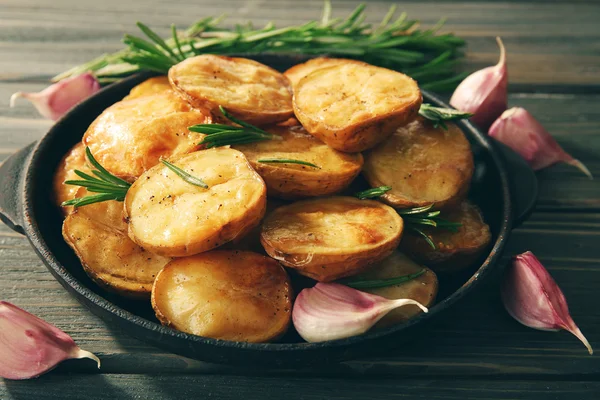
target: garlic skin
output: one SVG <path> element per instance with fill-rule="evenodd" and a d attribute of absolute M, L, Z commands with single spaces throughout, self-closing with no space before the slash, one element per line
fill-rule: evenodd
<path fill-rule="evenodd" d="M 565 152 L 556 141 L 533 116 L 525 109 L 518 107 L 513 107 L 502 114 L 489 129 L 489 135 L 508 146 L 523 157 L 534 170 L 539 170 L 559 162 L 563 162 L 575 166 L 591 179 L 593 179 L 592 175 L 585 165 Z"/>
<path fill-rule="evenodd" d="M 8 302 L 0 301 L 0 377 L 16 380 L 28 379 L 36 377 L 52 369 L 59 363 L 67 359 L 74 359 L 89 358 L 95 360 L 100 369 L 100 360 L 93 354 L 78 347 L 70 336 L 52 325 Z"/>
<path fill-rule="evenodd" d="M 384 316 L 393 309 L 406 305 L 415 305 L 425 312 L 429 312 L 427 308 L 416 301 L 411 299 L 404 299 L 390 300 L 383 297 L 367 293 L 336 283 L 317 283 L 314 287 L 302 290 L 297 297 L 293 307 L 292 318 L 294 326 L 302 338 L 308 342 L 319 342 L 340 339 L 358 335 L 367 331 Z"/>
<path fill-rule="evenodd" d="M 93 74 L 89 73 L 85 73 L 58 82 L 37 93 L 15 92 L 10 99 L 10 108 L 14 107 L 18 98 L 21 97 L 28 99 L 35 107 L 42 116 L 53 120 L 57 120 L 75 105 L 92 95 L 100 90 L 100 84 Z"/>
<path fill-rule="evenodd" d="M 564 295 L 552 277 L 532 252 L 528 251 L 514 258 L 511 266 L 507 270 L 501 288 L 502 300 L 506 309 L 511 316 L 525 326 L 540 330 L 557 331 L 563 329 L 572 333 L 587 347 L 589 354 L 593 354 L 593 349 L 573 320 L 569 313 L 568 306 Z"/>
<path fill-rule="evenodd" d="M 455 90 L 450 100 L 450 104 L 457 109 L 464 112 L 472 113 L 474 115 L 469 119 L 482 129 L 487 130 L 494 121 L 507 109 L 508 85 L 508 75 L 506 63 L 506 52 L 502 41 L 498 36 L 496 39 L 500 49 L 500 58 L 497 65 L 488 67 L 475 72 L 464 79 Z"/>

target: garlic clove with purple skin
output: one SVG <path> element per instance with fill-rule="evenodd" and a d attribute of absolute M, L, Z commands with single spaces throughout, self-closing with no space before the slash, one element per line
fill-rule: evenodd
<path fill-rule="evenodd" d="M 80 75 L 65 79 L 48 87 L 40 92 L 35 93 L 17 92 L 12 95 L 10 101 L 10 107 L 14 107 L 18 98 L 21 97 L 28 99 L 36 108 L 41 115 L 52 120 L 57 120 L 75 105 L 100 90 L 100 84 L 92 73 L 85 73 Z"/>
<path fill-rule="evenodd" d="M 407 305 L 415 305 L 428 313 L 428 309 L 413 299 L 402 299 L 390 300 L 383 297 L 367 293 L 336 283 L 317 283 L 314 287 L 302 290 L 297 297 L 293 307 L 292 318 L 294 326 L 301 337 L 308 342 L 319 342 L 340 339 L 358 335 L 367 331 L 389 312 L 394 309 Z"/>
<path fill-rule="evenodd" d="M 557 331 L 563 329 L 572 333 L 587 347 L 589 354 L 593 354 L 593 349 L 571 317 L 565 297 L 555 281 L 533 253 L 529 251 L 514 257 L 512 264 L 507 270 L 501 288 L 502 299 L 505 307 L 509 314 L 519 322 L 525 326 L 540 330 Z"/>
<path fill-rule="evenodd" d="M 497 65 L 488 67 L 475 72 L 464 79 L 455 90 L 450 100 L 450 104 L 457 109 L 464 112 L 468 112 L 474 115 L 469 119 L 479 127 L 485 130 L 507 109 L 508 87 L 508 76 L 506 62 L 506 52 L 502 41 L 498 36 L 496 39 L 501 51 L 499 61 Z"/>
<path fill-rule="evenodd" d="M 52 369 L 61 362 L 68 359 L 76 359 L 87 358 L 95 360 L 100 369 L 100 360 L 93 354 L 78 347 L 70 336 L 52 325 L 8 302 L 0 301 L 0 377 L 16 380 L 34 378 Z"/>
<path fill-rule="evenodd" d="M 514 107 L 504 112 L 494 123 L 489 130 L 489 135 L 508 146 L 523 157 L 535 171 L 559 162 L 564 162 L 578 168 L 591 179 L 593 179 L 592 175 L 585 165 L 565 152 L 556 141 L 533 116 L 525 109 L 518 107 Z"/>

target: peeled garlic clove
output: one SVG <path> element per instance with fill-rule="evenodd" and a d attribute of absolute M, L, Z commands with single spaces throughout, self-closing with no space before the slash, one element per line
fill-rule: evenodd
<path fill-rule="evenodd" d="M 504 46 L 501 39 L 498 36 L 496 39 L 501 51 L 500 58 L 498 64 L 475 72 L 464 79 L 455 90 L 450 100 L 450 104 L 457 109 L 464 112 L 468 112 L 474 115 L 469 119 L 482 129 L 487 129 L 507 108 L 507 98 L 508 76 L 506 64 L 506 54 Z"/>
<path fill-rule="evenodd" d="M 525 109 L 518 107 L 514 107 L 504 112 L 494 123 L 489 130 L 489 135 L 494 138 L 505 144 L 521 155 L 530 165 L 535 171 L 549 166 L 558 162 L 564 162 L 578 168 L 592 180 L 592 175 L 585 165 L 565 152 L 556 141 L 532 115 Z"/>
<path fill-rule="evenodd" d="M 27 379 L 36 377 L 52 369 L 59 363 L 67 359 L 89 358 L 95 360 L 100 369 L 100 360 L 93 354 L 78 347 L 70 336 L 52 325 L 29 313 L 7 302 L 0 301 L 0 377 L 8 379 Z"/>
<path fill-rule="evenodd" d="M 511 266 L 507 269 L 501 289 L 502 300 L 506 309 L 510 315 L 523 325 L 536 329 L 556 331 L 562 329 L 569 331 L 579 339 L 587 348 L 590 354 L 593 354 L 592 347 L 570 316 L 565 296 L 549 273 L 534 255 L 529 251 L 514 258 Z"/>
<path fill-rule="evenodd" d="M 367 331 L 384 316 L 393 309 L 406 305 L 415 305 L 428 313 L 428 309 L 413 299 L 402 299 L 390 300 L 383 297 L 366 293 L 337 283 L 317 283 L 314 287 L 302 290 L 295 301 L 292 313 L 292 319 L 295 327 L 302 338 L 308 342 L 319 342 L 344 338 L 361 334 Z"/>
<path fill-rule="evenodd" d="M 41 115 L 52 120 L 57 120 L 75 105 L 100 90 L 100 85 L 96 78 L 90 73 L 85 73 L 80 75 L 65 79 L 48 87 L 40 92 L 34 93 L 17 92 L 12 95 L 10 101 L 10 107 L 14 107 L 16 102 L 17 98 L 22 97 L 28 99 L 36 108 Z"/>

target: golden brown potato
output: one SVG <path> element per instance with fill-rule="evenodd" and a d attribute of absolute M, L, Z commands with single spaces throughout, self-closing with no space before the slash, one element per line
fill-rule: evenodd
<path fill-rule="evenodd" d="M 478 207 L 464 200 L 457 209 L 444 213 L 444 218 L 453 222 L 458 222 L 462 224 L 455 233 L 441 228 L 434 229 L 422 228 L 436 246 L 434 251 L 422 237 L 412 234 L 405 235 L 400 246 L 401 250 L 415 260 L 424 264 L 438 272 L 449 272 L 459 270 L 471 266 L 488 246 L 491 240 L 490 227 L 485 223 Z"/>
<path fill-rule="evenodd" d="M 216 115 L 220 115 L 217 106 L 222 106 L 233 115 L 247 122 L 257 124 L 266 124 L 284 121 L 293 115 L 292 104 L 292 96 L 288 80 L 282 74 L 267 66 L 252 60 L 241 58 L 235 58 L 207 54 L 189 58 L 170 68 L 168 76 L 172 86 L 176 89 L 181 96 L 197 108 L 214 110 Z"/>
<path fill-rule="evenodd" d="M 73 208 L 72 206 L 66 207 L 61 207 L 61 204 L 65 201 L 73 199 L 80 187 L 78 186 L 63 184 L 67 180 L 77 180 L 82 179 L 73 172 L 77 169 L 83 172 L 90 173 L 86 163 L 85 146 L 80 142 L 71 148 L 71 149 L 61 160 L 54 175 L 53 182 L 53 197 L 56 205 L 62 208 L 63 214 L 66 216 Z"/>
<path fill-rule="evenodd" d="M 301 126 L 294 127 L 280 127 L 268 130 L 272 133 L 279 135 L 283 140 L 270 140 L 234 146 L 244 154 L 254 169 L 259 173 L 266 183 L 269 196 L 291 199 L 329 195 L 339 192 L 349 185 L 359 173 L 364 162 L 361 154 L 349 154 L 336 151 L 309 134 Z M 284 159 L 293 159 L 309 162 L 316 165 L 320 168 L 296 164 L 264 163 L 258 161 L 269 158 Z"/>
<path fill-rule="evenodd" d="M 261 242 L 267 253 L 286 266 L 296 269 L 302 274 L 322 282 L 326 282 L 355 274 L 389 255 L 399 243 L 403 229 L 403 222 L 399 215 L 390 207 L 376 201 L 338 196 L 300 201 L 278 208 L 267 216 L 262 225 Z"/>
<path fill-rule="evenodd" d="M 167 76 L 158 76 L 150 78 L 139 84 L 134 87 L 130 92 L 123 100 L 129 100 L 135 98 L 158 93 L 162 93 L 166 91 L 170 91 L 171 87 Z"/>
<path fill-rule="evenodd" d="M 314 71 L 320 69 L 337 65 L 351 63 L 362 63 L 359 61 L 349 59 L 339 58 L 317 57 L 300 64 L 295 65 L 284 72 L 284 76 L 286 76 L 294 88 L 296 86 L 300 80 Z"/>
<path fill-rule="evenodd" d="M 90 125 L 83 138 L 84 145 L 89 146 L 94 157 L 110 172 L 122 178 L 132 182 L 144 172 L 158 163 L 160 158 L 187 153 L 197 150 L 204 135 L 189 131 L 188 127 L 195 124 L 212 122 L 209 114 L 193 108 L 172 91 L 163 92 L 121 101 L 110 106 Z"/>
<path fill-rule="evenodd" d="M 152 293 L 152 305 L 158 318 L 163 324 L 184 332 L 217 339 L 245 342 L 266 342 L 277 338 L 285 333 L 291 321 L 291 299 L 293 295 L 288 276 L 282 267 L 275 261 L 267 257 L 251 252 L 229 251 L 212 251 L 202 254 L 173 260 L 160 272 L 155 282 Z"/>
<path fill-rule="evenodd" d="M 474 168 L 473 157 L 469 143 L 460 128 L 451 123 L 447 124 L 448 130 L 433 127 L 429 122 L 420 118 L 404 127 L 400 128 L 387 140 L 364 155 L 365 159 L 363 174 L 372 187 L 391 186 L 392 189 L 380 197 L 383 201 L 397 208 L 404 208 L 428 205 L 434 203 L 436 208 L 451 207 L 455 206 L 466 196 Z"/>
<path fill-rule="evenodd" d="M 78 256 L 85 271 L 95 282 L 106 289 L 125 296 L 149 299 L 154 279 L 159 272 L 171 259 L 150 253 L 134 243 L 127 237 L 127 226 L 123 219 L 123 203 L 115 201 L 108 201 L 84 206 L 75 209 L 64 221 L 62 230 L 64 239 Z M 85 189 L 81 188 L 77 195 L 79 197 L 90 194 Z"/>
<path fill-rule="evenodd" d="M 420 266 L 403 254 L 398 251 L 394 251 L 391 255 L 361 274 L 352 277 L 352 281 L 365 280 L 375 280 L 388 279 L 417 273 L 424 269 L 426 271 L 419 276 L 411 280 L 400 284 L 376 288 L 360 288 L 359 290 L 381 296 L 390 299 L 412 299 L 417 301 L 427 307 L 433 304 L 438 290 L 438 282 L 436 274 L 430 269 Z M 394 309 L 381 319 L 375 326 L 377 328 L 382 328 L 403 322 L 422 312 L 420 308 L 414 305 L 410 305 Z"/>
<path fill-rule="evenodd" d="M 397 128 L 406 124 L 416 118 L 422 101 L 422 97 L 416 82 L 402 73 L 358 62 L 352 62 L 315 70 L 300 80 L 294 90 L 293 106 L 296 117 L 309 133 L 320 139 L 334 149 L 347 152 L 359 152 L 371 148 L 391 135 Z"/>
<path fill-rule="evenodd" d="M 133 241 L 152 252 L 166 256 L 181 257 L 208 251 L 245 234 L 258 224 L 264 215 L 266 203 L 266 188 L 262 179 L 252 168 L 242 153 L 233 149 L 221 147 L 200 151 L 174 158 L 169 161 L 188 173 L 202 180 L 208 185 L 208 189 L 193 185 L 187 182 L 161 163 L 145 173 L 130 187 L 125 199 L 125 210 L 129 223 L 129 235 Z"/>

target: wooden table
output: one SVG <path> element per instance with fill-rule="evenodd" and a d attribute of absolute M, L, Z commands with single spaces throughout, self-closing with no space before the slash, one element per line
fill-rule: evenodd
<path fill-rule="evenodd" d="M 47 271 L 24 238 L 0 224 L 0 299 L 15 303 L 44 318 L 70 334 L 84 348 L 96 353 L 103 360 L 100 373 L 90 361 L 68 362 L 38 380 L 20 382 L 0 381 L 0 399 L 177 399 L 182 398 L 307 399 L 412 398 L 435 399 L 600 399 L 600 356 L 588 356 L 584 346 L 569 334 L 540 332 L 523 327 L 506 315 L 495 287 L 457 307 L 424 338 L 382 356 L 352 361 L 325 370 L 268 372 L 215 366 L 166 353 L 110 328 L 69 296 Z M 467 71 L 495 63 L 498 52 L 493 37 L 502 36 L 508 51 L 510 78 L 510 105 L 526 107 L 554 134 L 565 149 L 583 161 L 600 178 L 600 22 L 600 4 L 593 1 L 550 2 L 410 1 L 398 5 L 429 26 L 442 16 L 449 18 L 445 28 L 467 39 L 469 46 Z M 230 23 L 254 20 L 258 25 L 274 19 L 280 26 L 319 18 L 322 1 L 196 0 L 166 1 L 123 0 L 84 1 L 0 0 L 0 160 L 43 135 L 52 123 L 40 118 L 31 106 L 21 103 L 14 110 L 7 107 L 10 94 L 16 91 L 36 91 L 44 87 L 49 77 L 99 54 L 119 50 L 122 33 L 135 31 L 134 21 L 141 20 L 165 33 L 172 22 L 182 27 L 203 16 L 230 12 Z M 540 199 L 534 215 L 513 234 L 505 256 L 531 250 L 537 254 L 559 283 L 568 298 L 573 317 L 592 344 L 600 347 L 600 314 L 597 295 L 600 289 L 600 181 L 590 181 L 572 167 L 556 166 L 539 173 Z M 377 0 L 368 5 L 373 20 L 382 16 L 391 3 Z M 355 6 L 355 1 L 337 0 L 333 8 L 343 15 Z"/>

